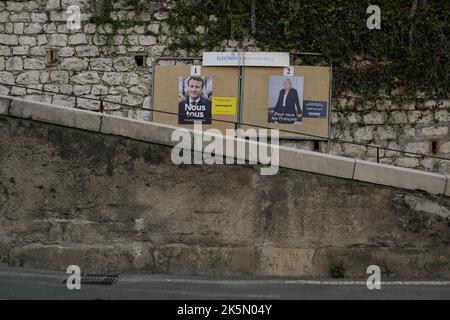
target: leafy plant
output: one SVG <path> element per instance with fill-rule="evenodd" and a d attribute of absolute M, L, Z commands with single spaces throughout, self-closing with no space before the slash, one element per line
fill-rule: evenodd
<path fill-rule="evenodd" d="M 338 263 L 334 263 L 330 264 L 329 269 L 329 273 L 330 277 L 335 278 L 344 278 L 345 276 L 345 269 L 342 263 L 340 262 Z"/>

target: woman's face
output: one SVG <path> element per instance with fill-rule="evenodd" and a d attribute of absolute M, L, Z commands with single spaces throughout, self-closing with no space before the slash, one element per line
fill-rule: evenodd
<path fill-rule="evenodd" d="M 292 87 L 292 85 L 290 81 L 289 80 L 285 80 L 284 83 L 284 87 L 286 90 L 290 90 Z"/>

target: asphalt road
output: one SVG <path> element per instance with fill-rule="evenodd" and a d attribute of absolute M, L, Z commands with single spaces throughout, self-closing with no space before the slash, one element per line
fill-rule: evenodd
<path fill-rule="evenodd" d="M 289 279 L 251 279 L 247 280 L 237 279 L 224 279 L 197 277 L 187 277 L 160 275 L 136 275 L 122 274 L 113 285 L 92 285 L 82 284 L 80 290 L 69 290 L 63 281 L 69 276 L 63 272 L 9 267 L 0 265 L 0 299 L 18 299 L 83 300 L 87 299 L 156 300 L 188 300 L 192 299 L 209 300 L 244 300 L 248 299 L 257 300 L 310 300 L 314 299 L 361 300 L 397 299 L 404 300 L 426 299 L 450 300 L 450 281 L 414 282 L 381 282 L 381 290 L 369 290 L 363 281 L 338 281 L 334 280 L 312 281 Z"/>

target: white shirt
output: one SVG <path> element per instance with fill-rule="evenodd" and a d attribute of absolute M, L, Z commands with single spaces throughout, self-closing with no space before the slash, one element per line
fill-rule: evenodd
<path fill-rule="evenodd" d="M 285 93 L 283 100 L 283 107 L 287 106 L 286 105 L 286 102 L 287 96 Z"/>

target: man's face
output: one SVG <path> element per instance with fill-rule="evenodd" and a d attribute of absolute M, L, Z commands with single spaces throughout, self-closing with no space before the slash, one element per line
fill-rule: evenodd
<path fill-rule="evenodd" d="M 203 82 L 192 79 L 191 79 L 188 84 L 188 96 L 195 100 L 196 99 L 197 99 L 201 96 L 202 90 L 202 83 Z"/>

